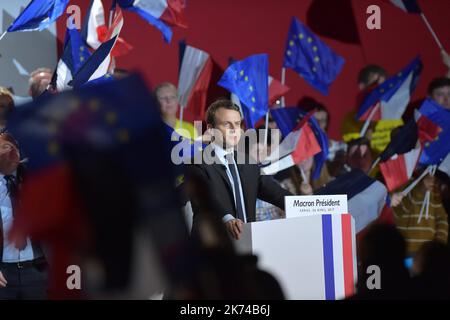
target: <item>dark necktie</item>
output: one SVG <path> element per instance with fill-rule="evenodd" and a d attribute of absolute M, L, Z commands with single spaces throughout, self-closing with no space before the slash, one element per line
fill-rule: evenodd
<path fill-rule="evenodd" d="M 6 185 L 8 193 L 11 199 L 11 202 L 14 203 L 16 199 L 17 195 L 18 188 L 17 179 L 14 175 L 5 175 L 4 178 L 6 182 Z"/>
<path fill-rule="evenodd" d="M 235 163 L 233 154 L 231 153 L 227 154 L 225 158 L 228 162 L 228 167 L 231 173 L 233 179 L 233 183 L 235 192 L 236 210 L 236 217 L 244 222 L 245 222 L 244 216 L 244 212 L 242 206 L 241 196 L 240 192 L 238 176 L 237 167 Z"/>
<path fill-rule="evenodd" d="M 18 187 L 17 178 L 13 175 L 5 175 L 4 178 L 6 182 L 6 186 L 8 194 L 11 200 L 13 217 L 14 217 L 15 211 L 17 205 Z M 24 238 L 16 243 L 16 245 L 17 249 L 22 250 L 26 247 L 27 241 L 26 243 L 26 238 Z"/>

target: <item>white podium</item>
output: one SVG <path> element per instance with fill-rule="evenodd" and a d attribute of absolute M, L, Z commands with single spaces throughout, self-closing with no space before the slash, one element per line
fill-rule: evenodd
<path fill-rule="evenodd" d="M 251 253 L 258 256 L 258 264 L 260 268 L 269 272 L 278 280 L 287 299 L 326 300 L 342 299 L 353 294 L 357 276 L 355 246 L 355 231 L 354 220 L 350 214 L 326 214 L 250 223 L 244 225 L 243 237 L 239 240 L 235 240 L 235 246 L 240 253 Z"/>

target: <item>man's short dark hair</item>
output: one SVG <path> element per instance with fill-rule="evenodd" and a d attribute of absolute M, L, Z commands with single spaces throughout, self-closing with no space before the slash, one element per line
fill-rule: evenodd
<path fill-rule="evenodd" d="M 373 83 L 369 83 L 372 74 L 378 74 L 386 78 L 388 77 L 388 75 L 385 69 L 377 65 L 371 64 L 370 64 L 361 69 L 361 70 L 358 75 L 358 84 L 363 84 L 367 86 L 371 85 Z"/>
<path fill-rule="evenodd" d="M 433 91 L 440 88 L 449 86 L 450 88 L 450 79 L 446 77 L 440 77 L 433 79 L 430 83 L 428 87 L 428 91 L 427 91 L 429 95 L 432 95 Z"/>
<path fill-rule="evenodd" d="M 215 127 L 216 123 L 215 122 L 215 115 L 218 109 L 223 108 L 230 110 L 234 110 L 240 113 L 240 108 L 230 100 L 226 99 L 218 99 L 209 106 L 206 112 L 206 123 L 211 125 L 211 126 Z"/>

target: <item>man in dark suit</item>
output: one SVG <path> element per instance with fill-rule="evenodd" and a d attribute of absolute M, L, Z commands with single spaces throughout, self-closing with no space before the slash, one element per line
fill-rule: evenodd
<path fill-rule="evenodd" d="M 272 177 L 261 175 L 260 170 L 255 161 L 251 162 L 248 156 L 237 156 L 236 148 L 241 138 L 241 131 L 242 117 L 238 106 L 224 98 L 213 103 L 208 109 L 206 115 L 207 128 L 212 137 L 212 141 L 202 153 L 202 164 L 195 164 L 188 166 L 187 179 L 193 175 L 201 179 L 214 196 L 213 201 L 216 207 L 216 212 L 220 215 L 228 230 L 235 239 L 239 239 L 242 233 L 244 223 L 255 221 L 256 202 L 257 198 L 270 203 L 284 210 L 284 197 L 292 194 L 279 186 Z M 201 194 L 194 194 L 197 190 L 190 190 L 189 195 L 194 215 L 193 220 L 193 232 L 195 232 L 200 209 L 204 200 Z"/>

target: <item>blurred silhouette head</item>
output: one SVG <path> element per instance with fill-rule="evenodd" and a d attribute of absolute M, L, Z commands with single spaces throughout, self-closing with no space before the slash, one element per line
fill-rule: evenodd
<path fill-rule="evenodd" d="M 430 83 L 428 87 L 428 96 L 435 101 L 443 107 L 447 109 L 450 109 L 450 79 L 446 77 L 439 77 L 441 78 L 436 78 L 430 82 Z"/>
<path fill-rule="evenodd" d="M 6 118 L 11 111 L 13 110 L 14 106 L 14 102 L 13 97 L 10 91 L 4 87 L 0 87 L 0 128 L 4 128 L 6 125 Z"/>
<path fill-rule="evenodd" d="M 29 83 L 29 95 L 34 99 L 40 96 L 47 88 L 51 81 L 52 77 L 52 70 L 48 68 L 38 68 L 30 74 Z"/>
<path fill-rule="evenodd" d="M 297 104 L 298 107 L 307 112 L 309 112 L 313 110 L 316 110 L 314 114 L 314 116 L 318 123 L 320 127 L 323 131 L 327 132 L 329 126 L 330 120 L 330 115 L 328 110 L 325 105 L 317 101 L 313 98 L 309 97 L 302 97 Z"/>
<path fill-rule="evenodd" d="M 370 64 L 361 69 L 358 75 L 357 81 L 359 90 L 364 90 L 372 86 L 381 84 L 387 79 L 388 75 L 385 69 L 380 66 L 374 64 Z"/>
<path fill-rule="evenodd" d="M 347 165 L 355 169 L 355 168 L 360 169 L 366 173 L 370 170 L 371 166 L 373 160 L 372 153 L 370 146 L 370 141 L 366 138 L 359 138 L 353 140 L 348 143 L 347 156 Z"/>

